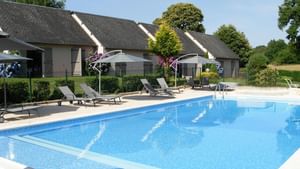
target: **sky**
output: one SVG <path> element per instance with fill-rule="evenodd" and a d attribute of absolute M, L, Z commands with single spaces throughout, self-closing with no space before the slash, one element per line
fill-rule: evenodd
<path fill-rule="evenodd" d="M 120 18 L 129 19 L 138 22 L 152 23 L 155 18 L 160 17 L 163 12 L 171 5 L 179 2 L 192 3 L 201 10 L 204 16 L 204 21 L 203 23 L 207 34 L 213 34 L 222 24 L 233 24 L 239 31 L 244 32 L 252 47 L 255 47 L 259 45 L 266 45 L 271 39 L 286 39 L 286 33 L 280 30 L 277 25 L 278 13 L 278 8 L 283 2 L 283 0 L 204 0 L 183 0 L 179 1 L 175 0 L 67 0 L 66 9 L 70 10 Z"/>

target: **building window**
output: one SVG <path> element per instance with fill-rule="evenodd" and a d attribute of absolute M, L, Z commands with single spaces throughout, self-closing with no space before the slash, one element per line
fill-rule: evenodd
<path fill-rule="evenodd" d="M 71 51 L 71 65 L 72 75 L 81 75 L 81 56 L 79 48 L 72 48 Z"/>
<path fill-rule="evenodd" d="M 148 74 L 153 73 L 153 63 L 151 62 L 144 62 L 144 74 Z M 148 53 L 144 53 L 143 56 L 143 58 L 148 60 L 152 60 Z"/>

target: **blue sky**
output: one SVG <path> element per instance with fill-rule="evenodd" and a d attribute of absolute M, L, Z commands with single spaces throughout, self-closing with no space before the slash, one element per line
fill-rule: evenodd
<path fill-rule="evenodd" d="M 278 13 L 278 6 L 283 3 L 283 0 L 253 0 L 249 1 L 245 0 L 184 0 L 180 1 L 174 0 L 67 0 L 66 9 L 108 16 L 129 19 L 140 22 L 152 23 L 155 18 L 160 17 L 163 11 L 164 11 L 172 4 L 180 2 L 187 2 L 192 3 L 202 10 L 204 17 L 204 21 L 203 23 L 206 29 L 206 33 L 210 34 L 216 31 L 222 24 L 232 24 L 236 26 L 238 30 L 245 33 L 251 44 L 254 47 L 258 45 L 265 45 L 272 39 L 285 39 L 286 35 L 285 33 L 278 29 L 277 25 Z"/>

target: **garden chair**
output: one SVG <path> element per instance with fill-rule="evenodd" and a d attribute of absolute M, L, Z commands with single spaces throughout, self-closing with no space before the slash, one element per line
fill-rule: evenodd
<path fill-rule="evenodd" d="M 70 103 L 74 103 L 72 102 L 77 101 L 79 105 L 80 104 L 83 104 L 87 102 L 93 102 L 93 103 L 95 107 L 96 101 L 100 100 L 99 99 L 93 98 L 86 98 L 76 97 L 74 93 L 70 90 L 68 86 L 62 86 L 58 87 L 61 92 L 62 92 L 64 96 L 61 101 L 58 102 L 58 105 L 61 105 L 61 102 L 64 101 L 70 101 Z"/>
<path fill-rule="evenodd" d="M 80 84 L 80 86 L 83 90 L 85 94 L 88 98 L 92 98 L 103 101 L 109 101 L 113 100 L 115 104 L 117 103 L 117 99 L 118 99 L 120 103 L 121 101 L 121 96 L 119 95 L 102 95 L 97 92 L 92 88 L 85 83 L 81 83 L 83 84 Z"/>
<path fill-rule="evenodd" d="M 162 90 L 172 91 L 175 90 L 179 92 L 180 93 L 183 88 L 181 87 L 169 87 L 164 78 L 158 78 L 156 79 L 160 86 Z"/>
<path fill-rule="evenodd" d="M 173 92 L 171 91 L 170 91 L 163 89 L 158 90 L 153 88 L 151 84 L 149 83 L 147 79 L 140 79 L 140 80 L 142 83 L 144 87 L 143 88 L 144 90 L 150 94 L 150 96 L 164 95 L 173 96 L 174 96 Z"/>

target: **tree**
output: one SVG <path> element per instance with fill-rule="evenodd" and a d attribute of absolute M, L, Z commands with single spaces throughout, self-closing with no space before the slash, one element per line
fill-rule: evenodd
<path fill-rule="evenodd" d="M 272 40 L 268 43 L 267 48 L 265 54 L 265 55 L 269 60 L 271 63 L 274 62 L 274 59 L 277 58 L 279 52 L 285 49 L 286 47 L 287 49 L 287 44 L 283 41 L 285 40 L 278 39 L 280 40 Z"/>
<path fill-rule="evenodd" d="M 62 8 L 62 10 L 65 6 L 66 0 L 10 0 L 10 1 L 19 3 L 32 4 L 42 6 L 52 7 L 57 8 Z"/>
<path fill-rule="evenodd" d="M 185 31 L 190 30 L 200 32 L 205 32 L 205 29 L 202 23 L 204 17 L 200 9 L 193 5 L 194 4 L 186 3 L 179 3 L 172 5 L 164 12 L 163 13 L 161 18 L 158 18 L 153 21 L 154 24 L 159 25 L 163 23 L 165 23 L 173 27 L 181 29 Z"/>
<path fill-rule="evenodd" d="M 292 46 L 287 46 L 286 48 L 282 50 L 277 53 L 276 58 L 274 58 L 274 63 L 277 64 L 291 64 L 298 63 L 297 56 L 296 57 L 296 52 Z"/>
<path fill-rule="evenodd" d="M 252 49 L 252 53 L 255 54 L 261 54 L 265 55 L 265 53 L 267 49 L 267 47 L 263 45 L 259 45 L 261 46 L 258 46 Z"/>
<path fill-rule="evenodd" d="M 281 30 L 282 30 L 287 27 L 286 31 L 288 35 L 287 37 L 293 45 L 295 45 L 298 50 L 300 50 L 300 32 L 299 34 L 300 26 L 300 18 L 299 20 L 300 12 L 300 1 L 298 0 L 284 0 L 284 2 L 279 8 L 279 14 L 278 25 Z"/>
<path fill-rule="evenodd" d="M 167 77 L 167 71 L 169 68 L 169 59 L 173 56 L 178 55 L 179 53 L 182 49 L 182 45 L 179 38 L 174 30 L 167 25 L 166 24 L 162 24 L 159 28 L 155 35 L 155 40 L 152 40 L 150 37 L 148 40 L 148 44 L 150 51 L 159 56 L 163 62 L 164 72 L 164 76 Z"/>
<path fill-rule="evenodd" d="M 226 44 L 227 44 L 229 48 L 233 50 L 240 58 L 240 63 L 241 67 L 244 67 L 246 65 L 251 54 L 251 50 L 252 50 L 249 42 L 244 33 L 237 31 L 237 29 L 232 25 L 223 25 L 213 34 L 216 36 Z"/>
<path fill-rule="evenodd" d="M 267 68 L 267 59 L 264 55 L 258 54 L 257 55 L 253 55 L 249 58 L 249 62 L 247 64 L 246 68 L 248 76 L 248 83 L 253 85 L 254 84 L 256 83 L 256 78 L 258 73 L 266 68 Z"/>

